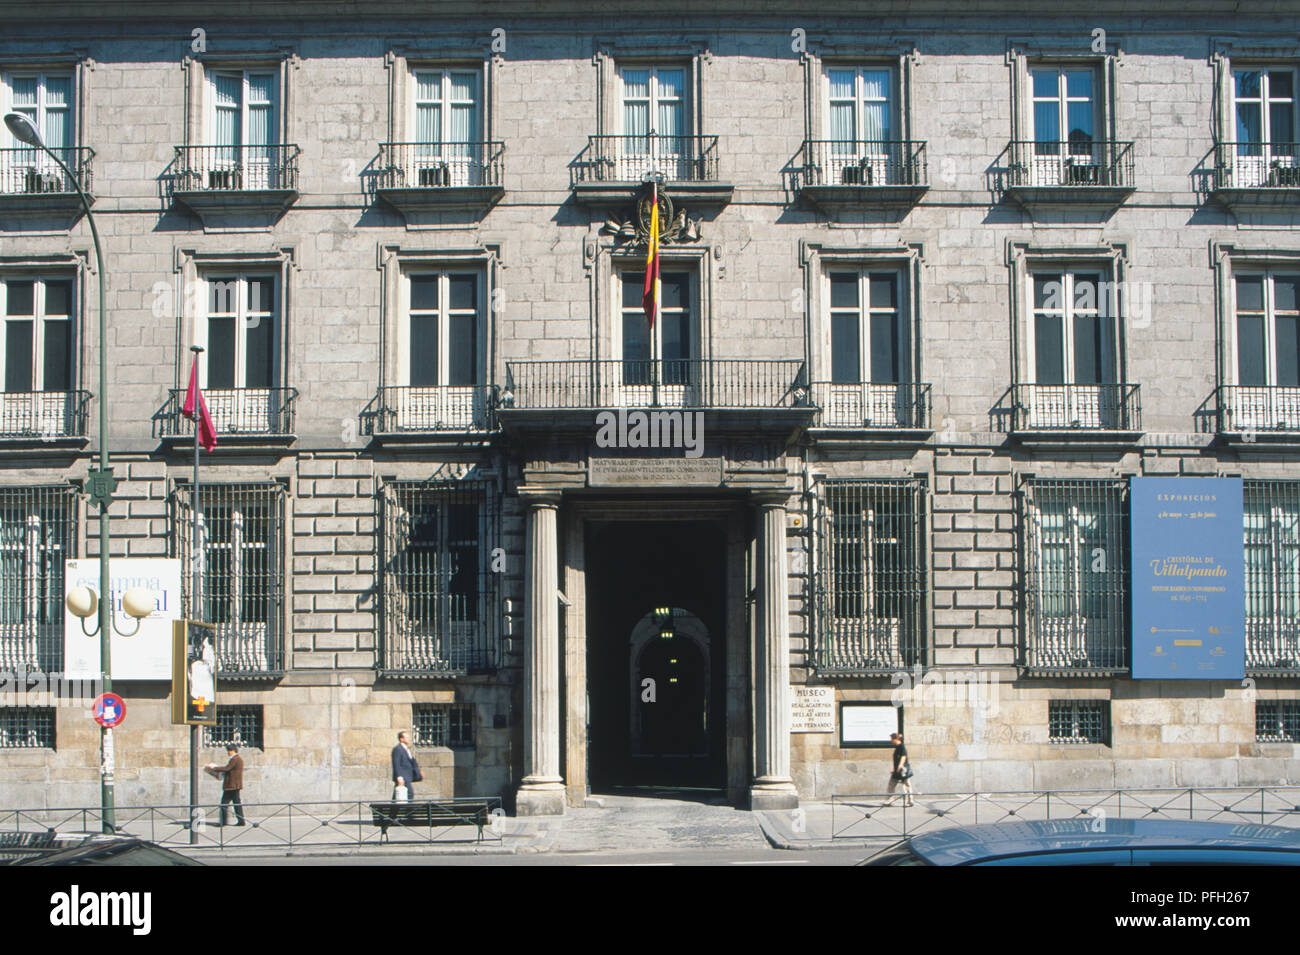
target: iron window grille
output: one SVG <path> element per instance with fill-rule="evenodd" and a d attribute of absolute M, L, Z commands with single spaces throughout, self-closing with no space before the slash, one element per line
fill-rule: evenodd
<path fill-rule="evenodd" d="M 1300 743 L 1300 700 L 1262 700 L 1256 702 L 1255 713 L 1255 738 L 1257 742 Z"/>
<path fill-rule="evenodd" d="M 76 557 L 78 508 L 74 488 L 53 486 L 0 488 L 0 672 L 21 672 L 32 670 L 51 673 L 62 672 L 64 621 L 64 560 Z"/>
<path fill-rule="evenodd" d="M 390 675 L 456 675 L 493 670 L 499 663 L 501 626 L 498 593 L 498 575 L 491 570 L 492 555 L 500 543 L 499 513 L 495 489 L 482 481 L 433 483 L 394 482 L 383 485 L 380 491 L 383 604 L 381 671 Z"/>
<path fill-rule="evenodd" d="M 1050 700 L 1049 705 L 1049 742 L 1056 744 L 1110 744 L 1110 701 L 1082 700 Z"/>
<path fill-rule="evenodd" d="M 1246 667 L 1250 670 L 1276 670 L 1294 672 L 1300 669 L 1300 482 L 1264 481 L 1246 481 L 1244 487 L 1245 602 Z"/>
<path fill-rule="evenodd" d="M 925 481 L 917 478 L 897 480 L 826 480 L 817 499 L 815 589 L 818 618 L 813 664 L 819 672 L 847 674 L 890 671 L 924 664 L 927 589 L 924 556 Z"/>
<path fill-rule="evenodd" d="M 55 749 L 55 710 L 51 707 L 0 707 L 0 749 Z"/>
<path fill-rule="evenodd" d="M 222 747 L 233 744 L 242 748 L 263 749 L 263 707 L 259 705 L 239 706 L 227 706 L 223 705 L 218 707 L 216 725 L 203 726 L 203 747 Z"/>
<path fill-rule="evenodd" d="M 1023 486 L 1026 596 L 1026 663 L 1030 670 L 1074 671 L 1087 674 L 1122 671 L 1128 668 L 1128 597 L 1127 480 L 1030 480 Z"/>
<path fill-rule="evenodd" d="M 472 704 L 436 704 L 416 704 L 413 708 L 414 746 L 423 747 L 473 748 L 475 744 L 474 725 L 474 709 Z"/>
<path fill-rule="evenodd" d="M 217 670 L 220 677 L 273 678 L 284 671 L 284 487 L 277 483 L 260 484 L 201 485 L 197 542 L 195 536 L 192 487 L 185 485 L 175 487 L 172 498 L 175 555 L 184 561 L 182 572 L 182 612 L 186 617 L 217 625 Z"/>

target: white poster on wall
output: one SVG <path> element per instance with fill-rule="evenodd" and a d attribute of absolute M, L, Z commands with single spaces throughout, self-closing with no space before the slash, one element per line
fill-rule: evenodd
<path fill-rule="evenodd" d="M 112 558 L 110 565 L 110 595 L 113 611 L 114 630 L 110 649 L 112 680 L 172 680 L 172 622 L 180 617 L 181 599 L 181 560 L 160 558 Z M 65 620 L 64 673 L 66 679 L 95 679 L 101 675 L 99 621 L 98 612 L 84 622 L 66 609 L 66 594 L 83 585 L 99 596 L 99 559 L 65 560 Z M 121 605 L 123 592 L 136 587 L 151 591 L 156 609 L 149 616 L 138 621 L 126 614 Z M 95 635 L 87 636 L 85 630 L 90 630 Z M 134 635 L 123 636 L 123 631 Z"/>

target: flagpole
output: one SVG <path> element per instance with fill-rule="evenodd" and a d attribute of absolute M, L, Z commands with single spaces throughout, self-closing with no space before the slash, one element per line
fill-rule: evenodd
<path fill-rule="evenodd" d="M 199 507 L 199 468 L 201 417 L 196 407 L 194 421 L 194 447 L 192 489 L 192 521 L 191 571 L 192 577 L 189 619 L 199 619 L 197 608 L 201 590 L 202 566 L 199 533 L 200 526 Z M 189 803 L 190 807 L 189 841 L 192 846 L 198 842 L 198 833 L 196 827 L 198 809 L 198 743 L 199 725 L 190 723 Z M 205 350 L 200 346 L 190 346 L 195 357 L 192 374 L 197 376 L 199 355 Z"/>

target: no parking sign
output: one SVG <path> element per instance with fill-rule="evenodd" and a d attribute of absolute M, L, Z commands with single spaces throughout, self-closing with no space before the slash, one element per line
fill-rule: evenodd
<path fill-rule="evenodd" d="M 116 727 L 124 720 L 126 709 L 124 701 L 120 696 L 114 693 L 104 693 L 95 699 L 92 706 L 92 717 L 102 727 L 109 729 Z"/>

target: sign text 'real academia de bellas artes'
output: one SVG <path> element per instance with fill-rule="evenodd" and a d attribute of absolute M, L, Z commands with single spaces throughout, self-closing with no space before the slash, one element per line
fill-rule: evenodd
<path fill-rule="evenodd" d="M 1240 679 L 1244 677 L 1245 655 L 1244 629 L 1243 484 L 1238 478 L 1136 478 L 1132 479 L 1133 630 L 1133 674 L 1134 678 L 1187 679 Z"/>

